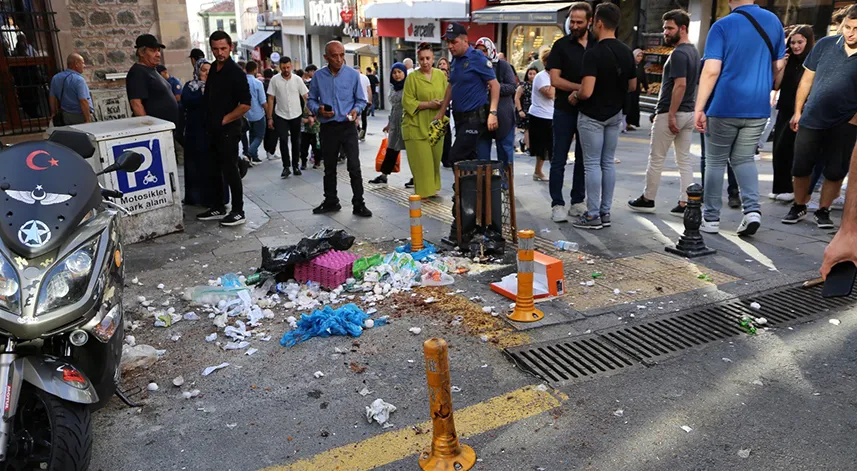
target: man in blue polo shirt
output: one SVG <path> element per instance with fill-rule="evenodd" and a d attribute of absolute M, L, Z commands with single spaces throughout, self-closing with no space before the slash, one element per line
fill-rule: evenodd
<path fill-rule="evenodd" d="M 733 12 L 712 25 L 706 41 L 704 58 L 705 62 L 700 80 L 695 109 L 695 124 L 698 131 L 705 132 L 706 158 L 703 204 L 703 220 L 700 230 L 709 233 L 719 232 L 723 179 L 727 163 L 731 164 L 737 179 L 742 199 L 744 217 L 737 231 L 739 235 L 752 235 L 759 229 L 761 221 L 758 188 L 758 173 L 754 159 L 756 146 L 770 115 L 770 95 L 776 73 L 784 67 L 785 39 L 782 23 L 776 15 L 753 4 L 753 0 L 733 0 L 728 3 Z"/>
<path fill-rule="evenodd" d="M 92 104 L 90 92 L 85 79 L 82 75 L 85 63 L 83 58 L 78 54 L 74 53 L 67 56 L 67 69 L 55 75 L 51 80 L 49 101 L 52 117 L 58 114 L 62 116 L 64 125 L 88 123 L 92 121 Z"/>
<path fill-rule="evenodd" d="M 821 193 L 819 207 L 814 216 L 819 228 L 830 229 L 834 227 L 829 208 L 835 198 L 839 196 L 843 179 L 847 174 L 857 135 L 857 127 L 850 123 L 857 113 L 857 38 L 857 5 L 851 5 L 846 11 L 840 30 L 842 34 L 826 37 L 818 41 L 804 62 L 805 70 L 798 89 L 794 115 L 791 122 L 792 128 L 797 131 L 794 148 L 795 158 L 792 171 L 794 182 L 795 201 L 789 213 L 781 222 L 793 225 L 807 216 L 807 204 L 810 198 L 810 183 L 812 170 L 819 162 L 824 164 L 824 181 Z"/>

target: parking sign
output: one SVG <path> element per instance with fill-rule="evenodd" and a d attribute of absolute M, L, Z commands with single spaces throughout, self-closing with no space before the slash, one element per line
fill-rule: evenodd
<path fill-rule="evenodd" d="M 163 162 L 161 152 L 160 139 L 154 138 L 128 143 L 113 145 L 112 150 L 114 161 L 125 151 L 132 151 L 141 154 L 144 159 L 142 164 L 136 172 L 130 173 L 121 173 L 117 175 L 119 189 L 124 193 L 131 193 L 165 185 L 165 178 Z"/>

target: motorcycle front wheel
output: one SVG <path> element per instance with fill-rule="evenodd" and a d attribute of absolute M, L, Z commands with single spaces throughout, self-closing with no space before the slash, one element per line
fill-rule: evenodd
<path fill-rule="evenodd" d="M 20 396 L 20 402 L 14 422 L 12 437 L 10 441 L 10 450 L 17 448 L 17 452 L 1 469 L 8 471 L 42 470 L 57 471 L 84 471 L 89 468 L 93 440 L 91 426 L 91 414 L 88 406 L 63 400 L 25 383 Z"/>

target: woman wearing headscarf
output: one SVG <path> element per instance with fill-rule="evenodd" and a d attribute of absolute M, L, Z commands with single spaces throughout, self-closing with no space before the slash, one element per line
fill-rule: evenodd
<path fill-rule="evenodd" d="M 443 149 L 443 141 L 439 140 L 432 146 L 428 140 L 432 122 L 443 101 L 447 86 L 447 78 L 445 73 L 438 69 L 433 68 L 434 58 L 431 44 L 421 43 L 418 48 L 417 58 L 420 68 L 406 77 L 402 102 L 404 113 L 402 128 L 409 164 L 413 177 L 416 195 L 426 198 L 435 196 L 441 187 L 440 166 Z"/>
<path fill-rule="evenodd" d="M 392 65 L 391 76 L 391 81 L 392 89 L 389 94 L 389 101 L 391 108 L 387 125 L 382 131 L 388 133 L 387 142 L 387 150 L 382 164 L 380 170 L 382 174 L 368 182 L 372 184 L 386 184 L 388 175 L 393 172 L 394 168 L 399 156 L 400 151 L 405 149 L 405 143 L 402 134 L 402 130 L 403 110 L 402 106 L 403 92 L 407 75 L 407 69 L 403 63 L 399 62 Z"/>
<path fill-rule="evenodd" d="M 787 39 L 787 45 L 786 64 L 777 78 L 779 85 L 779 98 L 777 104 L 778 112 L 774 130 L 773 163 L 773 186 L 770 198 L 782 201 L 790 201 L 794 199 L 792 180 L 792 167 L 794 156 L 794 145 L 796 133 L 790 128 L 790 121 L 795 111 L 796 93 L 804 71 L 803 62 L 814 45 L 814 33 L 810 25 L 799 25 L 792 30 Z"/>
<path fill-rule="evenodd" d="M 206 105 L 204 101 L 204 95 L 205 85 L 211 65 L 206 59 L 202 58 L 197 61 L 194 67 L 194 78 L 185 84 L 182 91 L 181 100 L 185 114 L 184 125 L 184 175 L 185 191 L 184 204 L 211 207 L 215 206 L 213 199 L 213 193 L 208 185 L 212 168 L 209 157 L 209 139 L 206 132 Z"/>
<path fill-rule="evenodd" d="M 481 160 L 490 160 L 492 139 L 496 142 L 498 160 L 512 166 L 514 162 L 514 142 L 516 117 L 514 99 L 518 80 L 512 65 L 500 58 L 495 45 L 489 38 L 484 37 L 477 40 L 474 44 L 474 48 L 481 51 L 492 63 L 498 81 L 500 85 L 500 97 L 498 103 L 497 116 L 498 126 L 495 131 L 484 133 L 480 141 L 478 154 Z"/>
<path fill-rule="evenodd" d="M 624 131 L 631 131 L 640 126 L 640 108 L 639 103 L 641 94 L 647 93 L 648 87 L 647 75 L 645 69 L 644 54 L 642 50 L 638 48 L 633 51 L 636 65 L 637 81 L 637 90 L 627 94 L 626 103 L 624 109 L 626 127 Z"/>

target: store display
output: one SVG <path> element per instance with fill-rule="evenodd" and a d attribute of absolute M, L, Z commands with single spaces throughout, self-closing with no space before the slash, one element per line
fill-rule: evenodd
<path fill-rule="evenodd" d="M 650 82 L 649 85 L 648 90 L 648 94 L 651 95 L 657 96 L 659 94 L 662 84 L 661 82 Z"/>
<path fill-rule="evenodd" d="M 646 54 L 665 55 L 669 55 L 673 51 L 674 47 L 664 46 L 656 46 L 645 50 L 644 53 Z"/>
<path fill-rule="evenodd" d="M 645 72 L 652 74 L 662 74 L 664 68 L 663 64 L 655 63 L 653 64 L 649 64 L 645 66 Z"/>

